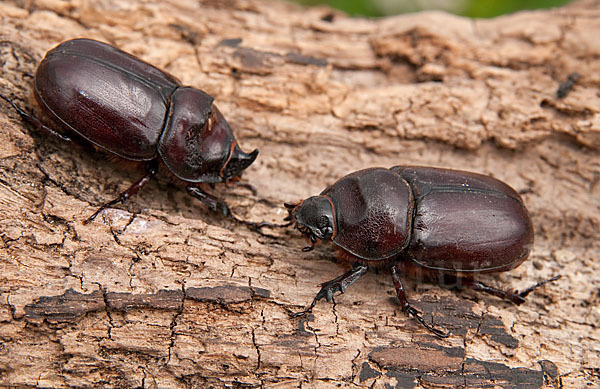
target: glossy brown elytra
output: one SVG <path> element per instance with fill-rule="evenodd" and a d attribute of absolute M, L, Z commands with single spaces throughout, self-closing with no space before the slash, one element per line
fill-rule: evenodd
<path fill-rule="evenodd" d="M 211 209 L 252 227 L 258 227 L 270 224 L 242 221 L 234 216 L 224 201 L 204 191 L 200 184 L 212 184 L 238 180 L 242 173 L 257 157 L 258 149 L 248 154 L 241 150 L 228 123 L 213 102 L 213 97 L 198 89 L 184 86 L 173 76 L 133 56 L 107 44 L 88 39 L 74 39 L 62 43 L 48 52 L 38 67 L 34 81 L 34 94 L 42 110 L 65 132 L 58 132 L 43 124 L 39 119 L 16 106 L 9 98 L 0 95 L 13 106 L 25 121 L 48 134 L 69 142 L 74 138 L 88 142 L 98 149 L 123 159 L 138 162 L 147 172 L 117 198 L 104 204 L 84 222 L 90 222 L 103 210 L 134 195 L 153 178 L 161 166 L 185 184 L 189 194 L 199 199 Z"/>
<path fill-rule="evenodd" d="M 402 270 L 447 284 L 486 292 L 517 304 L 523 303 L 526 296 L 536 288 L 559 277 L 541 282 L 521 292 L 497 289 L 474 280 L 474 274 L 507 271 L 520 265 L 528 256 L 532 248 L 534 236 L 531 220 L 519 194 L 503 182 L 488 176 L 474 173 L 427 167 L 396 166 L 389 169 L 377 168 L 366 169 L 345 176 L 316 196 L 310 197 L 296 204 L 285 204 L 290 213 L 289 219 L 313 243 L 303 251 L 310 251 L 318 240 L 331 240 L 340 250 L 342 259 L 353 263 L 353 269 L 324 284 L 308 308 L 297 315 L 308 313 L 321 298 L 331 301 L 335 292 L 343 292 L 370 268 L 388 268 L 391 273 L 397 296 L 404 312 L 416 319 L 431 332 L 440 337 L 449 336 L 425 321 L 416 309 L 410 305 L 400 278 Z"/>

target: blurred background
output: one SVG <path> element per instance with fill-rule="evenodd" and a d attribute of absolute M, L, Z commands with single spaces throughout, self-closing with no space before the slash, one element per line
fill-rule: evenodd
<path fill-rule="evenodd" d="M 566 4 L 570 0 L 293 0 L 297 3 L 311 6 L 325 4 L 343 11 L 352 16 L 365 16 L 374 17 L 436 9 L 445 11 L 459 15 L 477 18 L 487 18 L 526 9 L 548 8 L 557 7 Z"/>

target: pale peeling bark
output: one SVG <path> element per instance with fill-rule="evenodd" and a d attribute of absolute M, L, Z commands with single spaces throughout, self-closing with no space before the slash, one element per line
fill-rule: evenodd
<path fill-rule="evenodd" d="M 314 195 L 343 175 L 365 167 L 420 164 L 490 173 L 523 192 L 537 232 L 532 258 L 510 273 L 481 277 L 487 283 L 520 289 L 559 273 L 563 278 L 534 292 L 523 306 L 513 306 L 492 297 L 446 290 L 431 284 L 406 280 L 410 300 L 437 326 L 453 333 L 447 340 L 438 339 L 400 312 L 388 273 L 369 273 L 332 304 L 320 302 L 308 320 L 288 317 L 310 302 L 321 283 L 342 273 L 330 245 L 320 245 L 311 254 L 299 251 L 306 244 L 296 230 L 268 231 L 273 237 L 263 236 L 213 214 L 175 185 L 159 179 L 126 205 L 111 208 L 89 226 L 81 223 L 99 204 L 112 198 L 141 174 L 111 163 L 105 156 L 62 143 L 29 129 L 3 100 L 0 109 L 0 386 L 204 387 L 208 385 L 307 387 L 490 387 L 519 388 L 599 386 L 600 302 L 600 97 L 600 4 L 589 1 L 550 11 L 524 12 L 495 19 L 475 21 L 436 12 L 407 15 L 377 20 L 351 19 L 325 8 L 303 10 L 287 4 L 255 0 L 221 1 L 40 0 L 0 2 L 0 94 L 14 96 L 21 107 L 35 110 L 31 76 L 46 51 L 70 37 L 89 37 L 109 42 L 156 65 L 214 96 L 245 150 L 260 149 L 260 156 L 243 177 L 258 189 L 257 197 L 242 187 L 216 188 L 239 217 L 280 222 L 285 215 L 281 204 Z M 581 77 L 565 99 L 556 99 L 557 87 L 574 71 Z"/>

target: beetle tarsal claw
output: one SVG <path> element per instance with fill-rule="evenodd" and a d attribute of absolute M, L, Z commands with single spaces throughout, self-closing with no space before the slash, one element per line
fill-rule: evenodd
<path fill-rule="evenodd" d="M 290 317 L 296 318 L 294 317 L 299 317 L 304 316 L 308 314 L 312 313 L 312 310 L 316 304 L 318 300 L 318 294 L 317 297 L 316 296 L 308 307 L 307 307 L 302 311 L 292 313 L 291 312 Z"/>
<path fill-rule="evenodd" d="M 539 282 L 526 289 L 521 292 L 516 291 L 516 294 L 520 297 L 524 299 L 524 298 L 536 289 L 546 284 L 557 280 L 561 278 L 561 275 L 558 275 Z"/>
<path fill-rule="evenodd" d="M 412 316 L 415 319 L 428 330 L 435 335 L 441 338 L 447 338 L 450 333 L 449 331 L 445 332 L 445 333 L 429 324 L 424 320 L 420 313 L 416 309 L 409 305 L 404 307 L 404 311 L 408 316 Z"/>
<path fill-rule="evenodd" d="M 344 293 L 347 287 L 341 282 L 336 282 L 334 283 L 325 283 L 321 285 L 322 287 L 320 291 L 315 298 L 317 301 L 325 298 L 327 302 L 332 302 L 335 293 L 337 292 Z"/>
<path fill-rule="evenodd" d="M 328 303 L 333 301 L 333 297 L 335 292 L 334 288 L 327 288 L 325 297 Z"/>

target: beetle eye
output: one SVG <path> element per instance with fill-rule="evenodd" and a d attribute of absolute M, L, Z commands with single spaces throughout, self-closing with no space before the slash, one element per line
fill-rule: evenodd
<path fill-rule="evenodd" d="M 329 218 L 325 215 L 321 215 L 318 220 L 317 223 L 317 227 L 321 230 L 329 226 Z"/>
<path fill-rule="evenodd" d="M 318 234 L 320 239 L 329 239 L 331 236 L 333 232 L 333 227 L 332 227 L 330 218 L 326 215 L 322 215 L 317 221 L 317 228 L 320 234 Z"/>

